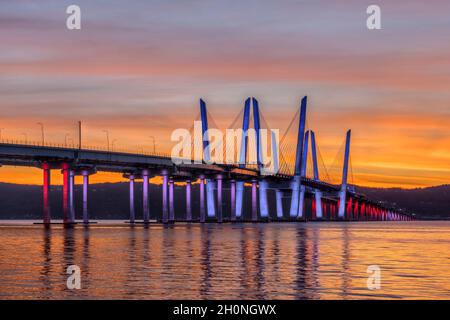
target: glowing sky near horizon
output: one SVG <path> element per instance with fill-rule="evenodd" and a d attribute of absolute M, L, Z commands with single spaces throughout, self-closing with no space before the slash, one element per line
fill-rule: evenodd
<path fill-rule="evenodd" d="M 450 183 L 450 1 L 375 1 L 382 11 L 382 30 L 369 31 L 366 27 L 366 9 L 373 1 L 295 1 L 291 0 L 225 1 L 178 0 L 151 1 L 0 1 L 0 124 L 3 139 L 40 140 L 40 128 L 36 122 L 44 122 L 47 141 L 61 144 L 76 138 L 76 121 L 83 120 L 85 138 L 92 145 L 105 145 L 105 129 L 118 147 L 133 150 L 152 150 L 151 136 L 155 136 L 158 150 L 170 151 L 170 134 L 174 128 L 190 128 L 197 113 L 198 99 L 203 96 L 216 123 L 224 127 L 234 119 L 248 96 L 257 96 L 265 118 L 272 127 L 284 131 L 304 94 L 309 96 L 309 127 L 315 130 L 325 164 L 331 164 L 348 128 L 352 128 L 352 159 L 354 182 L 361 185 L 406 188 Z M 5 167 L 0 168 L 0 182 L 41 183 L 41 173 L 36 169 Z M 78 4 L 82 11 L 82 29 L 77 31 L 66 30 L 66 6 Z M 90 180 L 96 182 L 121 180 L 119 175 L 102 174 Z"/>

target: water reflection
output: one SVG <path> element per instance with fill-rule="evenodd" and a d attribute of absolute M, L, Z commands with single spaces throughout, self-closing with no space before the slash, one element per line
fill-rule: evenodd
<path fill-rule="evenodd" d="M 450 239 L 450 223 L 424 222 L 405 223 L 322 223 L 294 224 L 179 224 L 168 226 L 153 225 L 149 227 L 118 224 L 101 224 L 85 227 L 65 228 L 56 225 L 48 229 L 37 226 L 0 226 L 0 298 L 30 298 L 45 299 L 68 298 L 91 299 L 108 298 L 145 299 L 294 299 L 423 298 L 450 298 L 450 274 L 448 270 Z M 372 291 L 365 287 L 367 265 L 377 264 L 382 267 L 382 290 Z M 70 290 L 66 289 L 67 267 L 73 264 L 79 265 L 82 272 L 82 290 Z"/>
<path fill-rule="evenodd" d="M 49 278 L 52 271 L 52 266 L 51 243 L 51 230 L 48 228 L 43 228 L 42 233 L 42 269 L 40 275 L 42 282 L 42 297 L 45 299 L 49 298 L 49 294 L 51 290 L 51 282 Z"/>
<path fill-rule="evenodd" d="M 211 254 L 212 256 L 211 247 L 211 233 L 212 229 L 205 226 L 201 226 L 201 245 L 202 249 L 201 253 L 202 257 L 202 266 L 203 272 L 201 284 L 200 289 L 200 297 L 203 299 L 207 299 L 210 294 L 211 283 L 211 279 L 213 275 L 211 263 Z"/>

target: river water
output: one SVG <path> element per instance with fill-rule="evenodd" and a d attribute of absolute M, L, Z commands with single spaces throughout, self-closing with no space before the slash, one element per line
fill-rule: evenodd
<path fill-rule="evenodd" d="M 142 224 L 132 227 L 120 221 L 100 222 L 89 227 L 64 228 L 60 225 L 54 225 L 49 229 L 26 222 L 2 221 L 0 225 L 0 299 L 399 299 L 450 299 L 450 222 L 341 222 L 234 224 L 177 224 L 167 227 L 156 224 L 146 228 Z M 80 269 L 81 289 L 68 290 L 66 282 L 69 276 L 66 272 L 69 265 L 77 265 Z M 369 276 L 372 289 L 368 289 Z"/>

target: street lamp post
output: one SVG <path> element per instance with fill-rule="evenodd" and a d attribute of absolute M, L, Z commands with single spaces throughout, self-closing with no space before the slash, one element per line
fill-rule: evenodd
<path fill-rule="evenodd" d="M 149 136 L 149 138 L 151 138 L 153 142 L 153 154 L 156 154 L 155 141 L 155 137 L 153 136 Z"/>
<path fill-rule="evenodd" d="M 68 133 L 66 133 L 64 137 L 64 146 L 67 147 L 68 137 L 71 135 Z"/>
<path fill-rule="evenodd" d="M 44 126 L 42 122 L 38 122 L 37 124 L 41 127 L 41 138 L 42 146 L 44 146 L 45 139 L 44 136 Z"/>
<path fill-rule="evenodd" d="M 20 134 L 24 136 L 24 141 L 26 145 L 28 142 L 27 133 L 22 133 Z"/>
<path fill-rule="evenodd" d="M 113 139 L 111 143 L 111 151 L 115 152 L 114 151 L 114 145 L 117 140 L 118 139 Z"/>
<path fill-rule="evenodd" d="M 4 128 L 0 128 L 0 140 L 2 140 L 2 130 L 4 130 Z"/>
<path fill-rule="evenodd" d="M 103 130 L 104 133 L 105 131 L 107 142 L 107 149 L 108 153 L 110 151 L 109 136 L 109 131 L 107 130 Z"/>

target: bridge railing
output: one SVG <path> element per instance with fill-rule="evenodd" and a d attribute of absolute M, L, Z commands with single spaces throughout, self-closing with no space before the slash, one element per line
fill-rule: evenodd
<path fill-rule="evenodd" d="M 102 152 L 119 153 L 123 153 L 136 155 L 151 156 L 166 158 L 170 158 L 172 156 L 170 154 L 162 152 L 151 152 L 145 151 L 140 148 L 136 148 L 134 151 L 130 149 L 114 147 L 109 148 L 102 146 L 82 145 L 81 150 L 78 145 L 71 143 L 59 143 L 45 142 L 43 145 L 42 142 L 33 141 L 16 139 L 1 139 L 0 144 L 16 145 L 21 146 L 41 147 L 46 148 L 44 147 L 73 150 L 79 150 L 98 151 Z"/>

